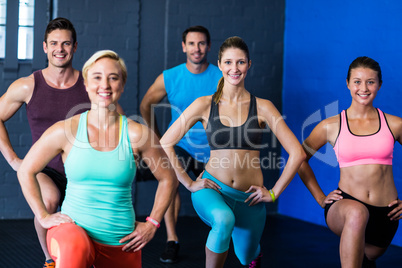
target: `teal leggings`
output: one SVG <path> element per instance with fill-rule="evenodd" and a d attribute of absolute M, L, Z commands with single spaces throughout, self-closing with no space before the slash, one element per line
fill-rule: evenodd
<path fill-rule="evenodd" d="M 232 188 L 224 184 L 205 171 L 202 178 L 207 178 L 217 183 L 221 187 L 220 194 L 215 190 L 208 188 L 200 190 L 191 194 L 193 206 L 198 215 L 206 224 L 212 228 L 209 233 L 206 245 L 209 250 L 216 253 L 225 253 L 229 248 L 231 238 L 233 239 L 234 251 L 242 265 L 247 265 L 259 255 L 260 251 L 260 241 L 265 224 L 266 216 L 266 209 L 264 203 L 259 203 L 253 206 L 249 206 L 248 203 L 243 203 L 250 194 Z"/>

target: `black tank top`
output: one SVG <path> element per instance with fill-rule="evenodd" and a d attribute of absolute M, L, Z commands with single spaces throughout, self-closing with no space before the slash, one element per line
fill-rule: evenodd
<path fill-rule="evenodd" d="M 250 101 L 248 117 L 243 125 L 233 127 L 229 127 L 222 124 L 219 115 L 219 105 L 214 102 L 212 97 L 211 105 L 211 109 L 207 125 L 206 133 L 209 144 L 211 150 L 230 149 L 260 150 L 261 146 L 262 135 L 263 129 L 259 126 L 257 113 L 256 100 L 255 96 L 250 94 Z"/>

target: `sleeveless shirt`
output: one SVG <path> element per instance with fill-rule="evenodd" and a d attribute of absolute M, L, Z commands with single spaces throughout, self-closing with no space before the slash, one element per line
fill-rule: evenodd
<path fill-rule="evenodd" d="M 176 120 L 191 103 L 200 97 L 214 94 L 216 90 L 219 79 L 222 77 L 222 72 L 214 65 L 210 63 L 205 71 L 199 74 L 191 73 L 187 68 L 185 63 L 184 63 L 170 69 L 163 71 L 163 75 L 165 87 L 167 94 L 167 98 L 171 107 L 171 120 L 169 126 L 176 121 Z M 176 145 L 180 147 L 189 153 L 192 157 L 198 161 L 206 163 L 209 158 L 209 154 L 210 150 L 203 126 L 200 122 L 197 122 Z"/>
<path fill-rule="evenodd" d="M 333 148 L 338 160 L 340 168 L 359 165 L 372 164 L 392 165 L 393 151 L 395 140 L 386 120 L 384 113 L 377 108 L 377 112 L 379 117 L 379 128 L 377 132 L 367 135 L 356 135 L 351 132 L 348 124 L 347 113 L 345 110 L 341 112 L 341 117 L 340 130 L 337 139 Z"/>
<path fill-rule="evenodd" d="M 60 120 L 64 120 L 76 114 L 82 113 L 90 108 L 90 101 L 84 85 L 83 78 L 81 72 L 77 81 L 72 87 L 65 89 L 59 89 L 49 86 L 46 82 L 41 70 L 33 72 L 35 84 L 31 99 L 26 106 L 27 118 L 30 126 L 32 138 L 32 144 L 38 140 L 45 130 Z M 53 158 L 47 166 L 56 170 L 64 175 L 64 167 L 60 155 Z"/>
<path fill-rule="evenodd" d="M 136 171 L 136 166 L 129 138 L 127 118 L 121 115 L 120 125 L 121 129 L 119 136 L 119 143 L 115 149 L 111 151 L 102 152 L 94 149 L 89 142 L 87 128 L 87 116 L 88 112 L 81 114 L 74 144 L 65 161 L 65 167 L 67 178 L 66 196 L 61 208 L 62 213 L 66 214 L 72 218 L 76 224 L 85 229 L 89 236 L 99 243 L 110 245 L 121 245 L 118 241 L 125 236 L 133 232 L 135 223 L 135 215 L 132 200 L 132 185 Z"/>
<path fill-rule="evenodd" d="M 263 129 L 259 126 L 257 112 L 256 97 L 250 94 L 250 101 L 248 117 L 242 125 L 233 127 L 226 126 L 221 123 L 219 112 L 219 105 L 215 103 L 212 96 L 211 104 L 211 108 L 206 130 L 206 133 L 211 150 L 230 149 L 236 149 L 257 150 L 261 149 L 262 137 Z"/>

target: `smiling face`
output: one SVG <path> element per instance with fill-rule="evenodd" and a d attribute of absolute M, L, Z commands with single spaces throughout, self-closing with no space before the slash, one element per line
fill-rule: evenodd
<path fill-rule="evenodd" d="M 373 102 L 381 85 L 378 75 L 378 72 L 369 68 L 359 67 L 351 70 L 349 80 L 347 80 L 347 86 L 349 89 L 352 97 L 352 101 L 364 105 L 372 105 Z"/>
<path fill-rule="evenodd" d="M 222 54 L 220 60 L 218 63 L 219 68 L 222 72 L 223 78 L 225 79 L 225 83 L 228 83 L 234 86 L 244 86 L 244 80 L 251 65 L 251 61 L 249 61 L 246 54 L 242 49 L 230 47 L 225 50 Z"/>
<path fill-rule="evenodd" d="M 124 90 L 124 85 L 121 68 L 119 64 L 116 60 L 109 58 L 101 58 L 94 63 L 87 71 L 87 77 L 85 81 L 85 85 L 90 99 L 93 104 L 96 104 L 100 107 L 107 107 L 111 104 L 116 104 Z"/>
<path fill-rule="evenodd" d="M 48 34 L 46 42 L 43 42 L 43 48 L 45 53 L 47 53 L 48 61 L 50 66 L 61 68 L 65 68 L 71 66 L 72 62 L 73 56 L 77 48 L 77 43 L 73 43 L 73 40 L 71 31 L 67 30 L 56 29 Z"/>
<path fill-rule="evenodd" d="M 186 53 L 187 57 L 187 61 L 188 61 L 194 64 L 202 64 L 206 62 L 207 60 L 207 54 L 210 50 L 210 46 L 207 41 L 207 38 L 205 34 L 200 32 L 189 32 L 186 37 L 186 43 L 182 42 L 182 44 L 183 52 Z"/>

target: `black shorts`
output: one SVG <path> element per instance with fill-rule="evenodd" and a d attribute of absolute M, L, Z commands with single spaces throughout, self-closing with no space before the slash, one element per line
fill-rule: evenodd
<path fill-rule="evenodd" d="M 344 192 L 338 188 L 338 190 L 342 191 L 341 195 L 345 199 L 349 199 L 357 201 L 365 205 L 369 212 L 369 217 L 365 233 L 365 242 L 372 245 L 379 247 L 384 248 L 388 247 L 391 243 L 394 236 L 398 228 L 399 221 L 391 221 L 387 214 L 394 209 L 396 205 L 391 207 L 380 207 L 367 204 L 363 202 Z M 326 204 L 324 212 L 325 216 L 325 220 L 327 220 L 327 215 L 330 208 L 336 201 L 330 204 Z"/>
<path fill-rule="evenodd" d="M 60 193 L 60 198 L 59 203 L 60 207 L 63 201 L 64 201 L 66 188 L 67 182 L 67 180 L 65 176 L 56 170 L 52 168 L 48 167 L 46 167 L 40 172 L 43 173 L 50 177 L 55 184 L 58 189 Z"/>

